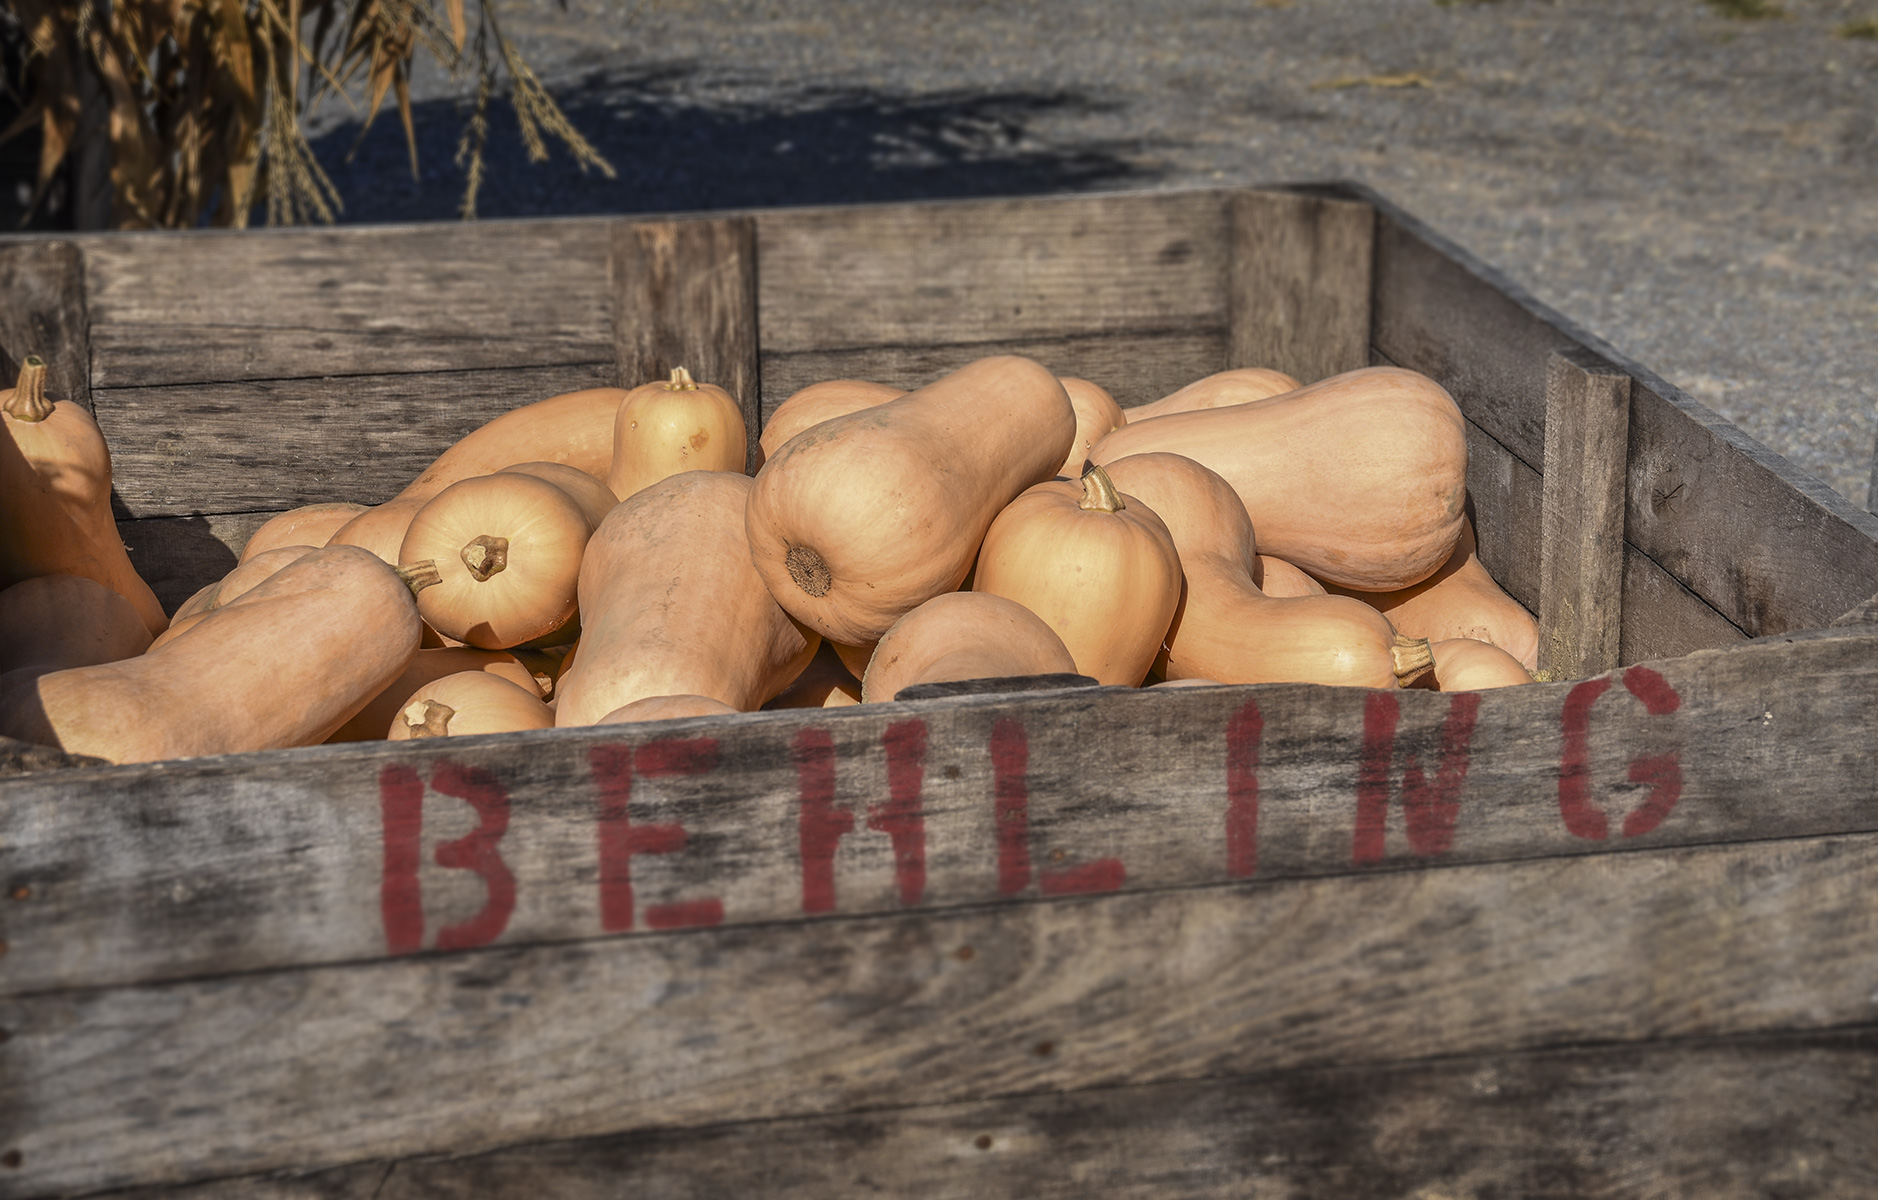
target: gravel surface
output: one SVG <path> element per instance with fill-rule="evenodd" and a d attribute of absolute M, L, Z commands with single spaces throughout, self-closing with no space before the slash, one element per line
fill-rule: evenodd
<path fill-rule="evenodd" d="M 1786 17 L 1739 20 L 1700 0 L 1461 0 L 1179 0 L 911 3 L 834 0 L 505 0 L 504 26 L 619 177 L 583 176 L 558 149 L 548 164 L 526 164 L 506 106 L 493 111 L 491 177 L 478 200 L 482 216 L 678 209 L 1345 178 L 1371 185 L 1506 272 L 1540 298 L 1685 389 L 1858 504 L 1869 506 L 1878 426 L 1878 39 L 1848 35 L 1878 17 L 1878 3 L 1784 1 Z M 451 80 L 418 73 L 421 179 L 412 181 L 398 120 L 387 112 L 345 163 L 358 127 L 330 123 L 315 143 L 348 200 L 347 220 L 449 219 L 464 180 L 452 158 L 464 111 Z"/>

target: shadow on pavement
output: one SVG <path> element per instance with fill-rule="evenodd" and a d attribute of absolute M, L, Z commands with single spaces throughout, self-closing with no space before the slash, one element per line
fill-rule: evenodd
<path fill-rule="evenodd" d="M 1030 127 L 1042 117 L 1100 112 L 1103 106 L 1075 94 L 1010 92 L 909 97 L 854 90 L 811 92 L 764 106 L 704 103 L 677 94 L 686 71 L 623 78 L 596 77 L 554 91 L 569 120 L 617 170 L 617 179 L 580 170 L 564 147 L 551 141 L 548 162 L 530 163 L 506 97 L 491 101 L 486 176 L 476 204 L 479 217 L 692 210 L 1074 191 L 1153 176 L 1110 145 L 1052 146 L 1034 136 Z M 421 177 L 413 181 L 403 130 L 396 112 L 387 106 L 348 162 L 360 127 L 355 121 L 321 134 L 311 144 L 345 200 L 344 222 L 453 220 L 462 198 L 466 172 L 454 161 L 468 106 L 451 100 L 414 105 Z"/>

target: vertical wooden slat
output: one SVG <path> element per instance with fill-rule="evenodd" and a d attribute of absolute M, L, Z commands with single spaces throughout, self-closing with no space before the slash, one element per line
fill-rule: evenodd
<path fill-rule="evenodd" d="M 737 399 L 744 413 L 750 467 L 755 466 L 760 428 L 757 311 L 756 224 L 750 217 L 618 223 L 613 227 L 611 269 L 619 382 L 626 388 L 668 376 L 675 367 L 685 366 L 697 380 L 723 387 Z"/>
<path fill-rule="evenodd" d="M 1229 367 L 1267 367 L 1285 371 L 1307 383 L 1369 365 L 1375 211 L 1370 204 L 1305 195 L 1257 191 L 1235 194 L 1230 209 L 1228 281 Z"/>
<path fill-rule="evenodd" d="M 81 251 L 73 243 L 61 241 L 28 241 L 0 247 L 0 369 L 4 369 L 4 386 L 11 385 L 25 356 L 37 353 L 48 364 L 47 395 L 56 400 L 70 400 L 91 412 L 89 328 Z"/>
<path fill-rule="evenodd" d="M 1544 679 L 1580 678 L 1614 669 L 1619 663 L 1627 459 L 1631 379 L 1587 350 L 1555 351 L 1547 365 L 1542 517 L 1539 670 Z"/>

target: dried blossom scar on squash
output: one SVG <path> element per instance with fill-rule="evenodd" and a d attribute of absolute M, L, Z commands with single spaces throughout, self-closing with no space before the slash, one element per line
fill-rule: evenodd
<path fill-rule="evenodd" d="M 1075 411 L 1061 383 L 1045 367 L 1026 358 L 1007 356 L 979 360 L 906 396 L 819 424 L 790 440 L 758 473 L 746 516 L 751 555 L 756 569 L 784 609 L 803 624 L 844 645 L 861 646 L 878 640 L 903 614 L 936 595 L 955 590 L 965 578 L 985 533 L 999 511 L 1026 488 L 1052 478 L 1070 453 L 1077 427 Z"/>

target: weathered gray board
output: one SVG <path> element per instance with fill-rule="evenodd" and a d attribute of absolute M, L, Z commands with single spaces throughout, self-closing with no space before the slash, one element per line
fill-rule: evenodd
<path fill-rule="evenodd" d="M 356 1164 L 308 1175 L 260 1177 L 114 1193 L 115 1200 L 607 1200 L 702 1200 L 757 1195 L 788 1200 L 866 1194 L 906 1197 L 1215 1197 L 1225 1195 L 1332 1196 L 1354 1200 L 1513 1195 L 1524 1200 L 1627 1200 L 1642 1195 L 1754 1200 L 1776 1195 L 1867 1195 L 1878 1191 L 1878 1138 L 1871 1137 L 1872 1097 L 1878 1086 L 1878 1034 L 1869 1028 L 1843 1032 L 1752 1036 L 1316 1070 L 673 1130 L 518 1146 L 479 1155 Z"/>

